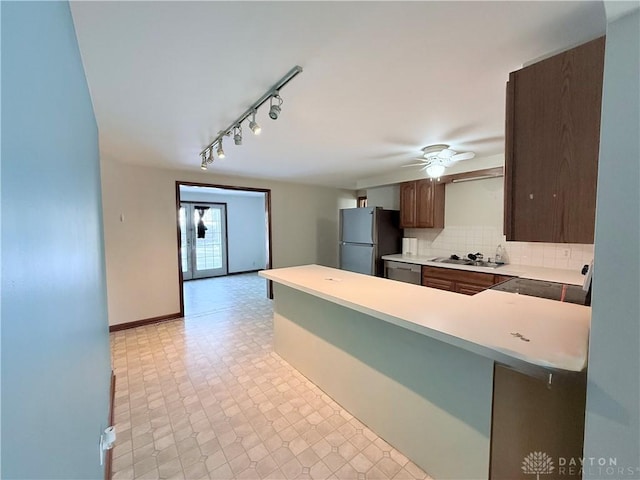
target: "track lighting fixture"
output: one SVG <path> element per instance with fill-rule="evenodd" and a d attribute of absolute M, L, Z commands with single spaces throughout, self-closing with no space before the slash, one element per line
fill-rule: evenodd
<path fill-rule="evenodd" d="M 256 121 L 255 119 L 256 113 L 255 109 L 252 114 L 252 119 L 249 124 L 249 128 L 250 128 L 254 135 L 259 135 L 261 131 L 261 127 L 260 126 Z"/>
<path fill-rule="evenodd" d="M 218 158 L 222 159 L 225 158 L 225 155 L 222 144 L 222 138 L 220 138 L 218 142 L 217 150 L 216 152 L 218 156 Z"/>
<path fill-rule="evenodd" d="M 242 123 L 251 116 L 249 123 L 249 127 L 254 135 L 259 135 L 261 131 L 261 127 L 256 121 L 256 115 L 258 108 L 268 101 L 270 102 L 269 117 L 275 120 L 279 117 L 283 100 L 279 93 L 284 86 L 302 71 L 301 66 L 295 66 L 231 124 L 225 129 L 220 131 L 216 138 L 201 151 L 202 162 L 201 163 L 201 168 L 206 171 L 208 165 L 213 162 L 213 150 L 215 146 L 217 155 L 220 159 L 225 157 L 224 151 L 222 145 L 222 141 L 225 136 L 233 137 L 235 145 L 242 145 Z"/>
<path fill-rule="evenodd" d="M 242 130 L 241 126 L 238 126 L 234 127 L 234 137 L 233 135 L 235 145 L 242 145 Z"/>
<path fill-rule="evenodd" d="M 281 111 L 281 106 L 283 102 L 283 101 L 278 92 L 275 92 L 275 96 L 274 94 L 270 99 L 270 104 L 269 117 L 274 120 L 277 120 Z M 274 98 L 278 102 L 277 104 L 273 104 Z"/>
<path fill-rule="evenodd" d="M 201 169 L 203 170 L 207 170 L 208 166 L 208 165 L 212 164 L 214 159 L 213 152 L 213 146 L 212 146 L 207 150 L 203 151 L 201 154 L 202 160 L 201 165 Z"/>

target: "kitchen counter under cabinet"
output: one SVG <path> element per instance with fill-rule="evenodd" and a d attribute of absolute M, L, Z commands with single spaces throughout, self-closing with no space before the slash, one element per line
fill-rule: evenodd
<path fill-rule="evenodd" d="M 508 264 L 495 268 L 484 267 L 468 265 L 444 264 L 433 260 L 439 257 L 431 256 L 421 256 L 411 255 L 393 254 L 383 256 L 382 259 L 385 260 L 450 269 L 475 272 L 481 272 L 501 276 L 525 278 L 566 284 L 571 285 L 582 285 L 584 281 L 584 277 L 578 269 L 574 270 L 522 265 Z"/>

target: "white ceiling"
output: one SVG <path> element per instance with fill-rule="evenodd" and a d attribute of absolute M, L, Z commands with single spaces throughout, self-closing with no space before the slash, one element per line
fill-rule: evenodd
<path fill-rule="evenodd" d="M 358 179 L 392 172 L 412 161 L 426 144 L 447 143 L 455 149 L 476 151 L 478 159 L 503 152 L 505 83 L 509 73 L 530 60 L 604 34 L 605 12 L 601 1 L 500 2 L 108 2 L 72 2 L 72 12 L 100 133 L 100 148 L 103 159 L 200 171 L 199 151 L 296 63 L 305 70 L 280 92 L 284 100 L 281 117 L 276 121 L 269 120 L 266 105 L 257 113 L 263 134 L 254 138 L 245 124 L 244 146 L 225 141 L 226 159 L 216 161 L 203 176 L 203 182 L 213 173 L 259 177 L 353 188 Z"/>

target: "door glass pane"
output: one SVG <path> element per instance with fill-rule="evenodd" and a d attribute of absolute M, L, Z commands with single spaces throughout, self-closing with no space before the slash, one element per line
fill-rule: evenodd
<path fill-rule="evenodd" d="M 222 268 L 222 239 L 221 216 L 220 208 L 208 208 L 204 213 L 202 220 L 206 228 L 204 238 L 196 238 L 196 270 L 200 271 L 205 270 Z M 194 224 L 197 226 L 200 221 L 200 213 L 194 208 Z"/>
<path fill-rule="evenodd" d="M 185 273 L 188 271 L 188 247 L 187 236 L 186 211 L 185 207 L 181 206 L 179 210 L 179 221 L 181 236 L 181 258 L 182 272 Z"/>

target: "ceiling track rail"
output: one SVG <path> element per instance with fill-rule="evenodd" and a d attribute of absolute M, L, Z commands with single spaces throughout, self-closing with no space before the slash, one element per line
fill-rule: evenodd
<path fill-rule="evenodd" d="M 237 118 L 224 129 L 220 131 L 213 141 L 211 142 L 200 152 L 200 156 L 206 155 L 206 151 L 211 151 L 215 145 L 219 145 L 223 137 L 230 136 L 234 128 L 240 127 L 241 123 L 254 113 L 265 103 L 272 97 L 278 95 L 279 91 L 285 86 L 294 78 L 303 71 L 302 67 L 297 65 L 290 70 L 264 94 Z"/>

